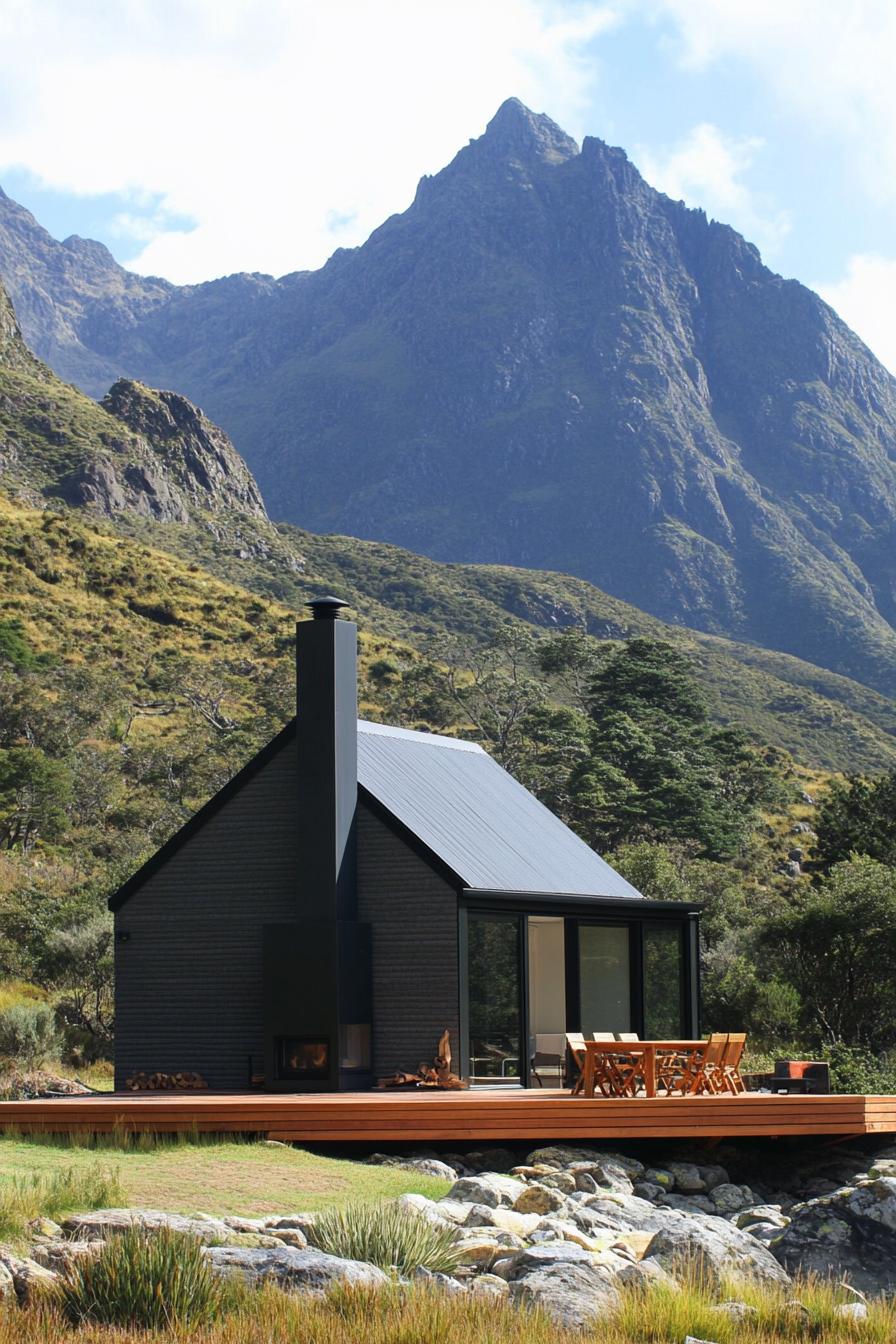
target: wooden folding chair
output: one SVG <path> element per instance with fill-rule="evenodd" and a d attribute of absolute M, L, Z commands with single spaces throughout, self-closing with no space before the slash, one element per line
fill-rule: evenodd
<path fill-rule="evenodd" d="M 617 1089 L 621 1095 L 637 1095 L 641 1065 L 641 1059 L 639 1055 L 622 1052 L 612 1057 L 612 1061 Z M 639 1033 L 629 1032 L 615 1032 L 614 1037 L 617 1042 L 623 1043 L 640 1041 Z"/>
<path fill-rule="evenodd" d="M 685 1067 L 681 1090 L 691 1096 L 704 1092 L 716 1094 L 724 1090 L 724 1084 L 721 1066 L 728 1040 L 728 1033 L 711 1033 L 703 1051 L 695 1051 Z"/>
<path fill-rule="evenodd" d="M 577 1071 L 571 1091 L 573 1095 L 581 1095 L 584 1086 L 585 1042 L 583 1033 L 565 1033 L 566 1044 L 569 1055 Z"/>
<path fill-rule="evenodd" d="M 739 1068 L 745 1047 L 746 1033 L 729 1033 L 726 1048 L 719 1066 L 721 1075 L 722 1086 L 734 1095 L 747 1091 L 740 1073 Z"/>

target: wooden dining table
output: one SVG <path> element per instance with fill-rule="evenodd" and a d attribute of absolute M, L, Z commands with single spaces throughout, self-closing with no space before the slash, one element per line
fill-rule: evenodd
<path fill-rule="evenodd" d="M 700 1055 L 706 1050 L 707 1040 L 695 1040 L 594 1041 L 584 1041 L 585 1053 L 582 1096 L 594 1097 L 598 1070 L 597 1065 L 598 1057 L 603 1054 L 622 1056 L 639 1060 L 638 1071 L 643 1079 L 645 1096 L 652 1098 L 657 1096 L 657 1058 L 664 1053 L 690 1054 Z"/>

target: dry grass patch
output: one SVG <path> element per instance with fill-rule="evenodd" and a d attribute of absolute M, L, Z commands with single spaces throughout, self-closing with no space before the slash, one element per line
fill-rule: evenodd
<path fill-rule="evenodd" d="M 842 1291 L 804 1283 L 792 1290 L 809 1314 L 786 1308 L 787 1293 L 737 1290 L 737 1298 L 757 1306 L 760 1315 L 752 1325 L 734 1323 L 711 1311 L 715 1299 L 695 1288 L 674 1294 L 662 1290 L 628 1296 L 616 1317 L 607 1316 L 583 1334 L 564 1330 L 539 1311 L 522 1311 L 498 1301 L 470 1296 L 454 1296 L 422 1288 L 336 1292 L 321 1302 L 272 1290 L 236 1294 L 231 1311 L 216 1323 L 177 1330 L 137 1330 L 92 1326 L 68 1327 L 58 1312 L 48 1308 L 9 1313 L 5 1321 L 4 1344 L 132 1344 L 250 1344 L 431 1344 L 587 1344 L 681 1344 L 687 1334 L 725 1344 L 786 1344 L 796 1341 L 829 1344 L 883 1344 L 896 1338 L 896 1314 L 887 1304 L 872 1304 L 868 1322 L 852 1322 L 836 1316 L 833 1307 L 850 1296 Z"/>

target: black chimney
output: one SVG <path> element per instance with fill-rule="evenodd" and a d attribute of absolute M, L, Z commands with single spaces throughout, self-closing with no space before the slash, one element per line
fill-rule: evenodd
<path fill-rule="evenodd" d="M 312 893 L 314 907 L 320 919 L 354 918 L 355 902 L 354 818 L 357 799 L 357 626 L 352 622 L 338 618 L 338 611 L 348 605 L 335 597 L 324 597 L 307 602 L 314 619 L 296 623 L 298 800 L 299 804 L 299 873 L 304 892 Z"/>
<path fill-rule="evenodd" d="M 296 920 L 292 923 L 265 927 L 264 966 L 266 1013 L 266 1083 L 269 1088 L 282 1091 L 329 1090 L 370 1086 L 370 929 L 356 923 L 355 815 L 357 802 L 357 626 L 337 614 L 347 604 L 330 595 L 308 602 L 313 618 L 296 623 L 297 704 L 296 727 L 297 815 Z"/>

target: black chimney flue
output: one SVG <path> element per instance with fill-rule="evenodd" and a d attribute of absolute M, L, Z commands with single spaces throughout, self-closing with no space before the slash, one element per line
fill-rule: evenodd
<path fill-rule="evenodd" d="M 325 596 L 320 598 L 310 600 L 303 605 L 311 610 L 313 619 L 318 620 L 336 620 L 340 610 L 349 606 L 346 602 L 333 596 Z"/>

